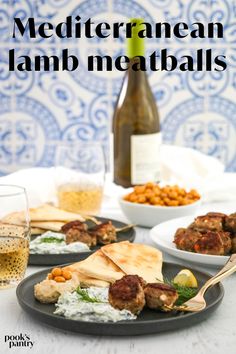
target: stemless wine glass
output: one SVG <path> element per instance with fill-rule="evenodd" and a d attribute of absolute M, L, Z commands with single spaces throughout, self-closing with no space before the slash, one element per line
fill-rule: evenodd
<path fill-rule="evenodd" d="M 66 142 L 57 147 L 56 168 L 56 180 L 58 200 L 58 206 L 63 209 L 68 211 L 85 215 L 95 215 L 99 213 L 101 206 L 103 195 L 103 191 L 105 175 L 105 161 L 103 148 L 100 143 L 84 143 Z"/>
<path fill-rule="evenodd" d="M 23 278 L 26 270 L 29 255 L 30 225 L 28 203 L 26 192 L 23 187 L 12 185 L 0 185 L 0 289 L 17 285 Z"/>

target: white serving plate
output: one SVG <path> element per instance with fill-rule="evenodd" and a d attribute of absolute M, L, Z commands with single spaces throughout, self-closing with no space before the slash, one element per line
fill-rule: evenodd
<path fill-rule="evenodd" d="M 195 217 L 191 216 L 184 217 L 178 218 L 164 222 L 156 226 L 150 230 L 150 234 L 151 238 L 158 248 L 166 253 L 186 261 L 197 263 L 202 265 L 215 266 L 221 266 L 225 264 L 229 258 L 228 256 L 224 256 L 208 255 L 194 253 L 177 249 L 173 242 L 175 233 L 178 228 L 190 226 L 188 225 L 192 222 Z"/>

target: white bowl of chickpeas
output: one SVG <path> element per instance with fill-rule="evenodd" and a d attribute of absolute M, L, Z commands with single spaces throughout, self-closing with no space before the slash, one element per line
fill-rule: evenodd
<path fill-rule="evenodd" d="M 152 227 L 162 222 L 175 218 L 192 215 L 196 213 L 201 203 L 201 197 L 195 189 L 187 190 L 176 185 L 170 185 L 162 186 L 151 182 L 144 185 L 136 186 L 123 196 L 119 200 L 122 211 L 129 220 L 131 222 L 138 225 L 146 227 Z"/>

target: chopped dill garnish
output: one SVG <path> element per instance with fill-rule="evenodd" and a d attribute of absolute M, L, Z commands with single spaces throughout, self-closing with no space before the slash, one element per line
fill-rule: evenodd
<path fill-rule="evenodd" d="M 59 239 L 54 237 L 46 237 L 42 239 L 41 238 L 41 243 L 60 243 L 64 241 L 63 239 Z"/>
<path fill-rule="evenodd" d="M 181 286 L 172 282 L 171 282 L 173 286 L 176 290 L 179 296 L 175 304 L 176 305 L 178 306 L 181 305 L 187 301 L 192 298 L 197 294 L 198 290 L 199 289 L 187 287 L 185 286 Z"/>
<path fill-rule="evenodd" d="M 85 289 L 81 289 L 80 286 L 76 289 L 77 294 L 79 294 L 84 302 L 97 303 L 101 303 L 103 302 L 98 299 L 94 297 L 90 297 L 90 296 L 86 290 Z"/>

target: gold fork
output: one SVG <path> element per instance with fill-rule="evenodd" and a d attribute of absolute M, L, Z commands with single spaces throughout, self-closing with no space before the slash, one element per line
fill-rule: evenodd
<path fill-rule="evenodd" d="M 206 306 L 206 302 L 204 298 L 204 295 L 207 290 L 212 286 L 216 284 L 236 271 L 236 254 L 232 254 L 230 258 L 223 268 L 214 276 L 207 281 L 199 291 L 196 296 L 186 302 L 180 306 L 175 306 L 171 307 L 167 306 L 163 306 L 168 310 L 174 310 L 188 312 L 198 312 L 203 310 Z"/>

